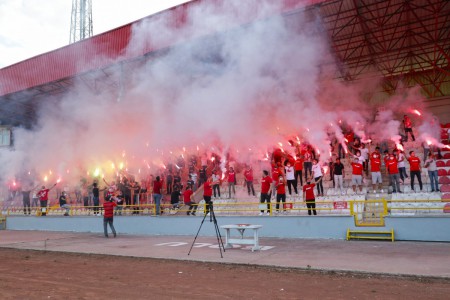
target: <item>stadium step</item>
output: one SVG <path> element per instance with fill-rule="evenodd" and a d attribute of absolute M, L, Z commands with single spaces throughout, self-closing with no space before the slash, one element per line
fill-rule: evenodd
<path fill-rule="evenodd" d="M 346 238 L 347 240 L 354 239 L 378 240 L 389 240 L 393 242 L 394 242 L 394 230 L 392 229 L 389 231 L 381 231 L 359 230 L 355 230 L 347 229 L 347 233 Z"/>

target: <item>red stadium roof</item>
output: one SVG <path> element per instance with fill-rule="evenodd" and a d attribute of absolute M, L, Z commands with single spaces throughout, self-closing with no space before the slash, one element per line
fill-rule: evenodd
<path fill-rule="evenodd" d="M 203 2 L 214 2 L 218 10 L 227 2 L 223 0 L 198 0 L 183 4 L 173 8 L 145 18 L 104 33 L 26 60 L 7 67 L 0 70 L 0 96 L 23 90 L 100 68 L 120 61 L 132 59 L 170 46 L 181 41 L 174 40 L 169 44 L 147 44 L 137 52 L 131 53 L 125 51 L 131 36 L 133 25 L 146 19 L 153 18 L 164 18 L 169 24 L 175 28 L 184 26 L 187 20 L 186 16 L 191 9 Z M 321 0 L 310 0 L 306 1 L 284 0 L 281 6 L 270 12 L 274 15 L 283 13 L 310 5 L 322 2 Z M 240 20 L 243 24 L 251 21 L 257 16 L 245 16 L 249 18 Z M 183 39 L 195 38 L 193 36 L 184 36 Z M 190 32 L 195 36 L 195 32 Z"/>

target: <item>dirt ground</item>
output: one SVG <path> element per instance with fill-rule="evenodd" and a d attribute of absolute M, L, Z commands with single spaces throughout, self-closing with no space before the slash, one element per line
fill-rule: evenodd
<path fill-rule="evenodd" d="M 315 271 L 206 263 L 138 258 L 34 251 L 30 250 L 0 249 L 0 299 L 214 299 L 392 299 L 447 299 L 450 292 L 450 279 L 432 279 L 389 277 L 355 274 L 322 273 Z"/>

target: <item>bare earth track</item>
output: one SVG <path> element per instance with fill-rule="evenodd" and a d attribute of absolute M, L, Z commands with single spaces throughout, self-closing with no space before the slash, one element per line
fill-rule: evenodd
<path fill-rule="evenodd" d="M 1 264 L 0 269 L 0 299 L 213 299 L 369 299 L 447 299 L 450 292 L 450 279 L 385 276 L 377 276 L 345 273 L 309 271 L 305 270 L 195 262 L 83 254 L 10 249 L 0 249 Z"/>

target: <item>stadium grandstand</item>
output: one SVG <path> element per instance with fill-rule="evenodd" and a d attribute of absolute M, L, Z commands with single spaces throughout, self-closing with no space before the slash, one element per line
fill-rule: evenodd
<path fill-rule="evenodd" d="M 234 35 L 244 35 L 259 24 L 272 24 L 272 19 L 281 20 L 292 32 L 304 35 L 303 28 L 314 28 L 313 34 L 320 33 L 327 48 L 318 68 L 321 85 L 330 80 L 341 86 L 363 86 L 362 100 L 372 111 L 371 122 L 376 122 L 378 113 L 388 110 L 395 103 L 396 109 L 390 117 L 399 122 L 400 138 L 385 141 L 387 150 L 403 149 L 407 157 L 412 150 L 421 160 L 421 188 L 407 177 L 400 187 L 402 193 L 395 193 L 390 186 L 386 166 L 382 166 L 383 181 L 381 190 L 373 190 L 368 171 L 361 192 L 352 190 L 352 147 L 339 138 L 348 131 L 343 124 L 341 133 L 320 147 L 313 136 L 306 133 L 296 138 L 290 133 L 282 136 L 292 148 L 274 142 L 273 149 L 257 159 L 211 150 L 199 140 L 182 161 L 158 159 L 157 170 L 145 162 L 149 170 L 144 176 L 144 169 L 132 166 L 119 168 L 120 158 L 112 163 L 117 169 L 107 174 L 96 168 L 80 167 L 84 179 L 58 185 L 51 193 L 51 199 L 58 199 L 64 190 L 68 193 L 71 204 L 70 215 L 83 217 L 96 215 L 90 184 L 95 180 L 107 190 L 113 180 L 119 184 L 123 177 L 141 182 L 138 190 L 132 192 L 130 203 L 120 212 L 129 217 L 157 214 L 151 191 L 154 177 L 160 175 L 166 185 L 169 177 L 179 172 L 183 185 L 206 166 L 207 178 L 216 170 L 221 176 L 221 197 L 213 197 L 216 214 L 223 216 L 257 216 L 260 212 L 261 170 L 272 171 L 270 162 L 295 163 L 296 155 L 303 158 L 309 147 L 322 166 L 324 191 L 316 197 L 318 216 L 352 216 L 356 226 L 386 227 L 385 217 L 426 216 L 448 218 L 450 195 L 450 21 L 450 2 L 443 0 L 418 1 L 400 0 L 379 1 L 359 0 L 283 0 L 260 9 L 246 9 L 245 13 L 233 12 L 237 8 L 224 0 L 195 0 L 98 35 L 0 69 L 0 117 L 3 146 L 2 152 L 18 152 L 23 145 L 19 136 L 32 135 L 46 126 L 42 123 L 51 107 L 63 107 L 66 100 L 89 95 L 111 99 L 111 106 L 135 97 L 140 87 L 134 82 L 145 79 L 136 70 L 154 68 L 170 55 L 190 49 L 204 49 L 198 53 L 203 64 L 213 65 L 206 74 L 189 64 L 176 70 L 192 74 L 189 80 L 203 80 L 202 76 L 221 76 L 223 71 L 213 69 L 215 65 L 221 65 L 226 54 L 221 53 L 220 43 Z M 3 174 L 2 215 L 14 217 L 26 213 L 22 203 L 22 185 L 41 186 L 44 173 L 27 158 L 22 165 L 12 163 L 8 168 L 17 168 L 15 177 Z M 296 181 L 298 194 L 287 195 L 284 214 L 276 209 L 273 198 L 268 212 L 270 216 L 307 217 L 308 209 L 302 194 L 302 186 Z M 232 22 L 210 27 L 191 19 L 202 14 L 221 15 L 223 10 L 232 15 Z M 170 194 L 164 196 L 162 210 L 169 217 L 186 217 L 187 207 L 180 197 L 180 205 L 173 205 Z M 76 173 L 65 164 L 45 173 L 45 185 L 51 185 L 63 176 L 73 179 Z M 344 164 L 344 191 L 337 188 L 328 167 L 339 156 Z M 436 154 L 439 189 L 433 186 L 424 163 L 429 152 Z M 352 128 L 356 136 L 373 151 L 377 145 L 383 149 L 381 134 L 376 131 L 365 136 L 358 135 L 358 128 Z M 402 124 L 403 114 L 412 116 L 415 124 L 416 139 L 408 140 Z M 249 164 L 254 170 L 255 196 L 246 190 L 244 173 Z M 195 197 L 199 206 L 198 215 L 204 214 L 203 189 L 197 177 Z M 232 165 L 236 171 L 236 193 L 229 192 L 227 179 Z M 50 203 L 48 215 L 61 216 L 64 212 L 57 200 Z M 171 32 L 182 32 L 154 37 L 154 27 L 162 25 Z M 408 101 L 408 107 L 400 105 L 399 96 L 408 95 L 415 99 Z M 330 110 L 336 110 L 347 101 L 343 99 L 330 105 Z M 41 215 L 37 200 L 31 208 L 32 215 Z M 59 144 L 48 145 L 49 157 L 58 150 Z M 332 144 L 326 160 L 317 149 L 326 149 Z M 211 147 L 231 149 L 221 141 Z M 118 143 L 114 139 L 100 138 L 103 143 Z M 425 127 L 428 120 L 433 122 L 429 133 Z M 67 125 L 83 127 L 77 120 Z M 410 164 L 405 163 L 406 174 L 410 174 Z M 24 178 L 33 173 L 37 174 L 32 180 Z M 65 128 L 59 128 L 57 135 L 63 135 Z M 120 122 L 120 117 L 111 113 L 111 117 Z M 259 45 L 263 58 L 265 45 Z M 76 111 L 80 108 L 70 105 L 69 110 Z M 140 35 L 148 34 L 151 38 L 143 39 Z M 281 51 L 286 45 L 276 45 Z M 97 114 L 108 114 L 107 110 Z"/>

